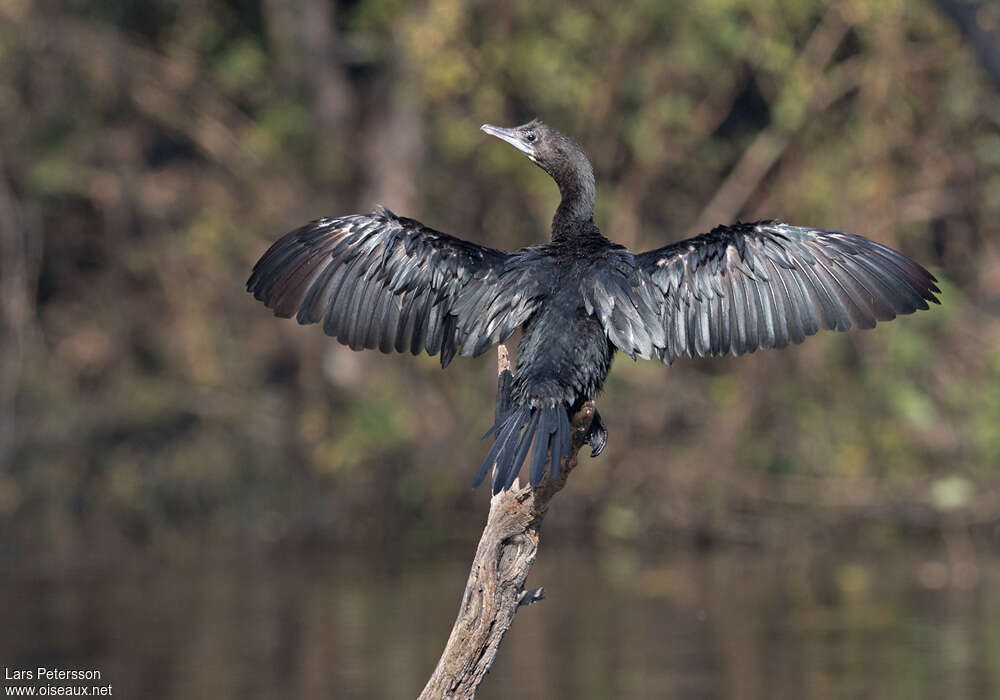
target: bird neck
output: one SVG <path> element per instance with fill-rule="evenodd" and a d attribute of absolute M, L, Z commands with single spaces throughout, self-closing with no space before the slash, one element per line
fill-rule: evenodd
<path fill-rule="evenodd" d="M 562 199 L 553 219 L 552 228 L 553 240 L 571 235 L 593 220 L 596 188 L 592 167 L 585 160 L 552 174 L 562 195 Z"/>

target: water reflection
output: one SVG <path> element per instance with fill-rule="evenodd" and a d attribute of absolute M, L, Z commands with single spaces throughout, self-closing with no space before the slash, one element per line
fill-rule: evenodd
<path fill-rule="evenodd" d="M 543 547 L 531 584 L 547 586 L 547 600 L 521 611 L 479 696 L 485 700 L 505 698 L 653 698 L 766 700 L 826 698 L 978 699 L 1000 695 L 1000 561 L 979 559 L 972 576 L 954 577 L 955 570 L 926 553 L 898 552 L 889 557 L 816 559 L 812 556 L 725 553 L 706 556 L 678 555 L 661 564 L 639 564 L 628 554 L 595 557 Z M 159 571 L 134 567 L 77 579 L 6 575 L 0 585 L 4 609 L 0 653 L 4 666 L 100 668 L 120 698 L 405 698 L 417 695 L 434 665 L 453 621 L 468 565 L 464 555 L 393 573 L 360 559 L 324 559 L 316 554 L 282 561 L 255 559 Z"/>

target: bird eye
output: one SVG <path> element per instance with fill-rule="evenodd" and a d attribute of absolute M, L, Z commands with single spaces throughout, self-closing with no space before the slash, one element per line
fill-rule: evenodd
<path fill-rule="evenodd" d="M 534 132 L 529 132 L 525 135 L 525 139 L 529 142 L 534 142 L 536 138 L 536 136 Z"/>

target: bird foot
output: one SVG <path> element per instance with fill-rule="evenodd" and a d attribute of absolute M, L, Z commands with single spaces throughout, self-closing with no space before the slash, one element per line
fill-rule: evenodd
<path fill-rule="evenodd" d="M 601 454 L 606 445 L 608 434 L 607 428 L 604 424 L 599 412 L 595 408 L 593 417 L 589 428 L 584 438 L 584 443 L 590 445 L 591 449 L 591 458 L 596 457 Z"/>

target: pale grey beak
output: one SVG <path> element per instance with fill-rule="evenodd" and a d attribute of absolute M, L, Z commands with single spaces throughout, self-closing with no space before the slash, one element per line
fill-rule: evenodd
<path fill-rule="evenodd" d="M 506 128 L 488 124 L 483 124 L 480 129 L 486 133 L 492 135 L 505 141 L 524 153 L 530 156 L 533 154 L 533 147 L 522 138 L 516 128 Z"/>

